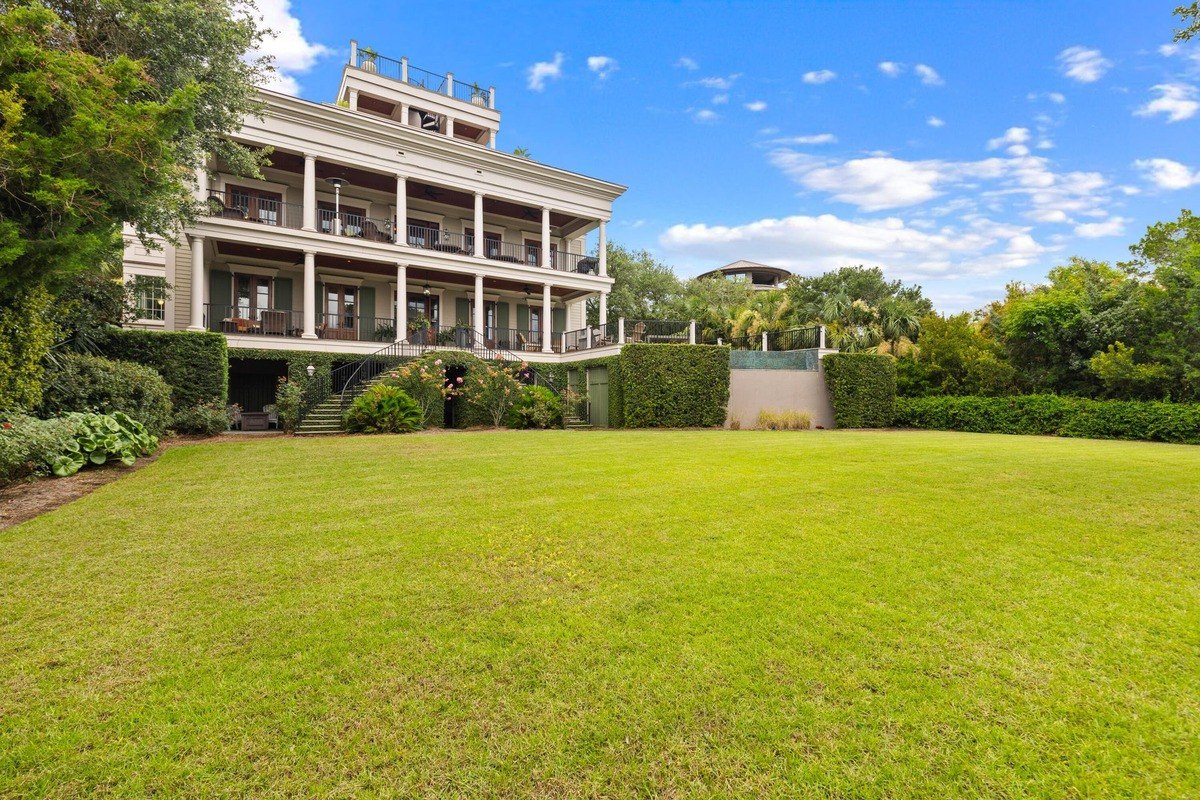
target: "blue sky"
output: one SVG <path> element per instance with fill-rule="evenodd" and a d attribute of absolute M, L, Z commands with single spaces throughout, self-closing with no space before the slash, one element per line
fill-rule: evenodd
<path fill-rule="evenodd" d="M 1000 295 L 1009 280 L 1034 281 L 1071 255 L 1120 261 L 1148 225 L 1194 205 L 1200 181 L 1200 47 L 1170 47 L 1176 0 L 1135 2 L 471 3 L 399 6 L 344 0 L 337 4 L 268 0 L 259 6 L 279 37 L 272 43 L 287 89 L 313 100 L 332 100 L 351 39 L 426 69 L 496 87 L 502 118 L 500 148 L 527 147 L 538 161 L 629 185 L 615 207 L 610 238 L 624 245 L 649 249 L 685 277 L 742 257 L 810 274 L 851 263 L 879 265 L 890 275 L 921 284 L 942 311 L 973 309 Z"/>

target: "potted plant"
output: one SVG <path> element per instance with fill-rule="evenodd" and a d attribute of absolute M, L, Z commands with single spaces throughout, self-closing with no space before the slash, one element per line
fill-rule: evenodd
<path fill-rule="evenodd" d="M 377 322 L 375 326 L 375 338 L 379 341 L 395 341 L 396 337 L 396 331 L 394 323 L 386 322 Z"/>
<path fill-rule="evenodd" d="M 420 344 L 426 343 L 427 333 L 431 326 L 430 319 L 423 314 L 415 314 L 408 322 L 408 331 L 410 335 L 410 341 Z"/>
<path fill-rule="evenodd" d="M 377 59 L 379 55 L 378 52 L 369 47 L 359 48 L 359 53 L 361 57 L 359 67 L 367 72 L 378 73 Z"/>
<path fill-rule="evenodd" d="M 471 88 L 471 100 L 472 104 L 483 107 L 487 106 L 487 100 L 488 92 L 480 87 L 477 83 L 472 83 Z"/>

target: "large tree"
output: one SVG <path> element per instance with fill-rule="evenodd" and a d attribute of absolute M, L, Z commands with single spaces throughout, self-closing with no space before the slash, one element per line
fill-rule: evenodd
<path fill-rule="evenodd" d="M 192 212 L 191 182 L 206 152 L 215 151 L 253 173 L 257 156 L 224 140 L 255 107 L 254 83 L 262 80 L 269 65 L 261 59 L 246 58 L 261 41 L 254 19 L 227 0 L 196 0 L 172 3 L 149 0 L 88 0 L 84 2 L 16 3 L 0 15 L 0 232 L 0 296 L 13 297 L 42 282 L 53 288 L 74 274 L 120 257 L 120 223 L 130 222 L 142 233 L 171 237 Z"/>
<path fill-rule="evenodd" d="M 647 250 L 633 251 L 609 242 L 607 252 L 607 273 L 615 280 L 608 299 L 608 311 L 610 318 L 625 317 L 629 319 L 665 319 L 678 312 L 679 303 L 682 293 L 682 283 L 670 267 L 656 259 Z M 594 308 L 591 315 L 594 323 L 595 315 Z"/>

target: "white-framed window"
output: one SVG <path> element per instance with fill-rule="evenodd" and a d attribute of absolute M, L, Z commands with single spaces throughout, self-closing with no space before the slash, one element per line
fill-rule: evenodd
<path fill-rule="evenodd" d="M 165 305 L 167 297 L 167 287 L 165 278 L 160 276 L 142 275 L 134 275 L 132 278 L 134 303 L 138 320 L 164 321 L 165 317 Z"/>

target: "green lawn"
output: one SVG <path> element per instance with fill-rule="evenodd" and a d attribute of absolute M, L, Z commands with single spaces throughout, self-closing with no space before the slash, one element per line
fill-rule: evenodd
<path fill-rule="evenodd" d="M 501 432 L 245 442 L 177 448 L 151 466 L 58 511 L 0 534 L 0 795 L 359 796 L 1200 797 L 1200 447 L 942 433 L 858 432 Z"/>

